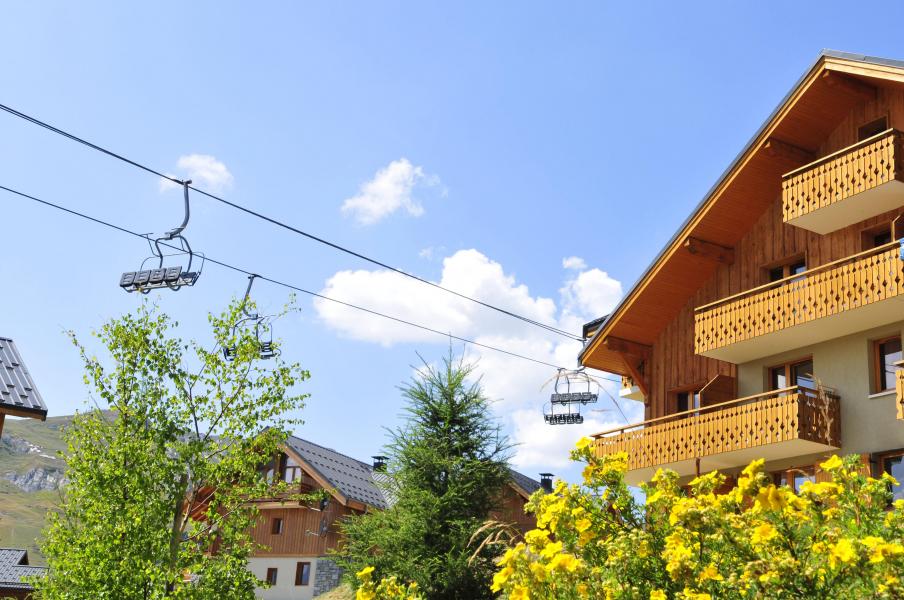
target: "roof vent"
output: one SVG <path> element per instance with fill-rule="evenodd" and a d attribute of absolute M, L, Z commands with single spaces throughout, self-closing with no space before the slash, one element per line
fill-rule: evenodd
<path fill-rule="evenodd" d="M 547 493 L 552 493 L 553 486 L 552 485 L 554 475 L 551 473 L 540 473 L 540 483 L 543 490 Z"/>
<path fill-rule="evenodd" d="M 381 455 L 373 455 L 373 470 L 376 472 L 384 472 L 386 469 L 386 462 L 388 457 Z"/>

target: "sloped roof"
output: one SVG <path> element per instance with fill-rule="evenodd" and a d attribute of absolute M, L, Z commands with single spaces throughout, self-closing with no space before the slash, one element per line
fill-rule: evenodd
<path fill-rule="evenodd" d="M 0 337 L 0 412 L 20 416 L 36 417 L 42 420 L 46 419 L 47 409 L 12 339 Z"/>
<path fill-rule="evenodd" d="M 521 473 L 510 468 L 509 470 L 512 480 L 512 484 L 524 491 L 528 496 L 532 494 L 536 491 L 541 488 L 541 483 Z"/>
<path fill-rule="evenodd" d="M 372 465 L 303 439 L 291 435 L 286 442 L 307 464 L 318 475 L 332 486 L 344 497 L 377 508 L 386 508 L 389 504 L 376 480 Z"/>
<path fill-rule="evenodd" d="M 37 575 L 41 575 L 46 571 L 46 567 L 28 566 L 28 560 L 27 551 L 22 549 L 0 548 L 0 591 L 11 590 L 33 590 L 32 585 L 23 581 L 27 578 Z"/>
<path fill-rule="evenodd" d="M 856 85 L 847 85 L 851 81 L 864 83 L 865 87 L 881 85 L 904 87 L 904 61 L 893 60 L 829 50 L 823 50 L 812 65 L 795 84 L 736 157 L 620 302 L 596 329 L 579 354 L 579 361 L 586 366 L 626 375 L 630 374 L 620 353 L 608 350 L 605 343 L 608 338 L 617 338 L 647 345 L 652 344 L 658 334 L 674 317 L 692 294 L 709 279 L 715 270 L 715 263 L 698 258 L 682 249 L 687 239 L 696 238 L 726 247 L 733 247 L 779 193 L 781 175 L 809 161 L 769 152 L 769 143 L 773 141 L 812 152 L 854 106 L 864 100 Z"/>

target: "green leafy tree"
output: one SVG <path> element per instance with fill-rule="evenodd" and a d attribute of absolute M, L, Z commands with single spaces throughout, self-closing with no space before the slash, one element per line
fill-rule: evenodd
<path fill-rule="evenodd" d="M 283 492 L 265 479 L 259 467 L 273 457 L 288 428 L 300 421 L 286 415 L 302 407 L 305 396 L 292 393 L 292 387 L 310 376 L 296 364 L 261 361 L 253 332 L 233 327 L 242 314 L 238 301 L 221 314 L 208 316 L 216 346 L 210 351 L 197 342 L 185 343 L 173 335 L 174 322 L 147 303 L 136 312 L 110 321 L 94 336 L 110 356 L 104 361 L 97 358 L 70 332 L 84 362 L 86 386 L 92 387 L 97 408 L 77 415 L 65 434 L 69 480 L 60 511 L 50 516 L 41 548 L 49 564 L 48 576 L 35 582 L 41 598 L 82 600 L 181 599 L 252 599 L 258 581 L 247 569 L 247 559 L 256 547 L 249 533 L 258 513 L 246 499 Z M 235 347 L 235 359 L 227 361 L 220 348 Z"/>
<path fill-rule="evenodd" d="M 416 583 L 419 590 L 429 599 L 477 599 L 494 597 L 488 587 L 492 579 L 494 551 L 490 545 L 484 548 L 471 560 L 470 540 L 485 521 L 510 477 L 507 462 L 510 452 L 510 444 L 490 414 L 490 405 L 478 380 L 473 379 L 474 367 L 454 358 L 450 352 L 439 369 L 425 365 L 409 383 L 401 388 L 407 403 L 405 424 L 390 433 L 389 453 L 388 494 L 395 500 L 391 508 L 350 518 L 341 525 L 346 541 L 338 559 L 352 574 L 373 565 L 376 577 L 395 576 L 399 581 Z"/>

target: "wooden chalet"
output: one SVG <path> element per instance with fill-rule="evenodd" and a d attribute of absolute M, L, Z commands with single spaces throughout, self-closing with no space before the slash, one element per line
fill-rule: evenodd
<path fill-rule="evenodd" d="M 343 517 L 389 507 L 393 501 L 382 457 L 376 456 L 373 463 L 366 463 L 306 440 L 293 436 L 288 439 L 281 452 L 266 468 L 269 476 L 297 485 L 297 490 L 303 494 L 325 489 L 329 494 L 328 499 L 316 505 L 273 499 L 262 499 L 257 502 L 261 515 L 252 533 L 254 540 L 266 548 L 256 553 L 249 561 L 249 568 L 258 578 L 271 584 L 271 588 L 258 591 L 259 597 L 265 600 L 306 600 L 331 590 L 339 584 L 342 571 L 328 556 L 342 542 L 337 526 Z M 491 513 L 490 517 L 511 522 L 525 530 L 535 527 L 534 517 L 524 514 L 524 505 L 531 494 L 541 487 L 541 483 L 515 471 L 511 471 L 511 482 L 501 493 L 499 508 Z"/>
<path fill-rule="evenodd" d="M 765 458 L 777 481 L 794 486 L 819 476 L 814 465 L 830 454 L 861 454 L 867 470 L 892 472 L 904 485 L 904 373 L 899 368 L 904 312 L 904 160 L 904 62 L 825 50 L 777 107 L 611 314 L 587 325 L 580 364 L 622 375 L 622 396 L 644 402 L 645 421 L 595 435 L 596 453 L 629 452 L 629 482 L 645 481 L 660 467 L 671 468 L 686 478 L 715 468 L 732 475 L 754 458 Z M 898 486 L 894 496 L 904 498 L 904 487 Z"/>
<path fill-rule="evenodd" d="M 33 578 L 42 576 L 46 571 L 46 567 L 42 567 L 29 565 L 28 553 L 25 549 L 5 548 L 0 548 L 0 598 L 18 600 L 32 599 L 34 588 L 31 582 Z"/>

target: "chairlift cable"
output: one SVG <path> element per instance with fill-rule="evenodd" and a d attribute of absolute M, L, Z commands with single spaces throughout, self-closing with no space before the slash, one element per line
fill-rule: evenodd
<path fill-rule="evenodd" d="M 545 361 L 459 336 L 374 310 L 337 299 L 278 280 L 263 275 L 257 274 L 257 278 L 285 288 L 361 311 L 369 314 L 387 319 L 479 347 L 556 369 L 563 368 Z M 146 240 L 146 236 L 118 225 L 100 219 L 2 185 L 0 189 L 15 195 L 90 221 L 95 223 L 141 239 Z M 250 276 L 256 273 L 213 258 L 206 257 L 206 261 L 224 268 Z M 161 241 L 160 245 L 176 250 L 182 250 L 179 246 L 172 245 Z"/>
<path fill-rule="evenodd" d="M 578 341 L 585 341 L 583 338 L 566 331 L 472 297 L 382 262 L 273 218 L 194 186 L 190 185 L 190 189 L 235 209 L 312 240 L 380 267 L 428 285 L 490 309 L 559 335 Z M 0 104 L 0 109 L 8 113 L 109 156 L 176 184 L 182 185 L 183 181 L 128 158 L 3 104 Z"/>

